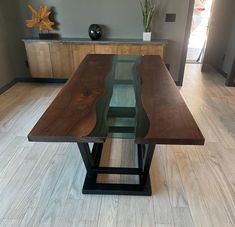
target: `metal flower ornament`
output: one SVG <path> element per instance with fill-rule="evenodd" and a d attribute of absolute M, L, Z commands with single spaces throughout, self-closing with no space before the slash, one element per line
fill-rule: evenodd
<path fill-rule="evenodd" d="M 28 20 L 26 20 L 26 26 L 29 28 L 37 27 L 40 31 L 44 30 L 48 30 L 49 31 L 53 30 L 54 21 L 53 23 L 49 18 L 49 15 L 52 13 L 46 8 L 48 7 L 44 5 L 40 6 L 39 10 L 37 10 L 30 5 L 28 5 L 28 7 L 32 13 L 32 19 Z"/>

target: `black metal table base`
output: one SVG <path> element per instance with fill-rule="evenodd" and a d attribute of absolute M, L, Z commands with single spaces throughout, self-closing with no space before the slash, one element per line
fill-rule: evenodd
<path fill-rule="evenodd" d="M 87 172 L 82 192 L 85 194 L 98 194 L 121 195 L 132 195 L 151 196 L 151 186 L 149 172 L 150 167 L 155 146 L 155 144 L 138 144 L 138 168 L 112 167 L 100 167 L 99 165 L 102 153 L 103 144 L 95 143 L 91 152 L 88 143 L 77 143 L 80 150 Z M 97 174 L 116 174 L 135 175 L 139 175 L 139 184 L 132 184 L 110 183 L 97 183 Z"/>
<path fill-rule="evenodd" d="M 152 193 L 151 188 L 150 178 L 148 175 L 148 178 L 145 184 L 146 185 L 136 184 L 126 184 L 106 183 L 97 183 L 95 182 L 95 178 L 89 178 L 89 176 L 86 176 L 86 177 L 82 191 L 83 194 L 98 194 L 117 195 L 134 195 L 147 196 L 151 196 Z"/>

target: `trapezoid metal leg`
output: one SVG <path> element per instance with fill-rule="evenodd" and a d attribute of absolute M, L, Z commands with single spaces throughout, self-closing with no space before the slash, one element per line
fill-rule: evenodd
<path fill-rule="evenodd" d="M 137 145 L 138 149 L 138 168 L 108 167 L 100 167 L 99 164 L 101 157 L 103 144 L 94 144 L 92 151 L 90 149 L 88 143 L 77 143 L 80 150 L 87 172 L 82 192 L 85 194 L 99 194 L 122 195 L 135 195 L 150 196 L 152 192 L 151 191 L 151 184 L 150 180 L 149 171 L 154 150 L 155 146 L 154 144 L 142 145 Z M 135 175 L 139 175 L 139 184 L 133 184 L 111 183 L 97 183 L 97 174 L 116 174 Z"/>

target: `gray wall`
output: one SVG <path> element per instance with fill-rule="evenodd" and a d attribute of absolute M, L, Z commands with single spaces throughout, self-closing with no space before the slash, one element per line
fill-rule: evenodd
<path fill-rule="evenodd" d="M 92 0 L 29 0 L 16 0 L 20 2 L 22 22 L 21 26 L 26 37 L 37 36 L 37 32 L 26 28 L 23 21 L 31 16 L 31 15 L 27 8 L 27 4 L 29 3 L 38 8 L 40 4 L 45 4 L 50 7 L 54 6 L 57 14 L 56 19 L 60 23 L 58 32 L 64 37 L 88 37 L 87 31 L 88 27 L 91 23 L 97 23 L 105 26 L 105 38 L 142 38 L 142 33 L 143 29 L 142 24 L 142 17 L 138 0 L 100 0 L 98 1 Z M 178 80 L 180 63 L 186 24 L 189 0 L 158 0 L 158 13 L 155 18 L 155 21 L 153 25 L 153 37 L 158 38 L 169 39 L 169 43 L 166 55 L 167 61 L 170 65 L 170 70 L 172 75 L 175 80 Z M 175 23 L 165 23 L 164 21 L 166 13 L 175 13 L 177 14 Z"/>
<path fill-rule="evenodd" d="M 11 44 L 8 39 L 8 32 L 10 23 L 7 23 L 7 17 L 6 10 L 5 10 L 3 2 L 1 0 L 0 5 L 0 51 L 0 88 L 1 88 L 5 85 L 10 82 L 14 79 L 14 72 L 12 67 L 11 66 L 11 60 L 12 60 L 10 52 L 10 46 Z"/>
<path fill-rule="evenodd" d="M 223 63 L 222 70 L 229 75 L 230 75 L 231 71 L 232 71 L 232 67 L 233 63 L 235 60 L 235 13 L 232 20 L 232 25 L 230 27 L 230 32 L 229 39 L 226 52 L 225 55 L 224 61 Z M 232 12 L 235 12 L 235 1 L 234 4 L 234 11 Z"/>
<path fill-rule="evenodd" d="M 204 62 L 205 64 L 209 64 L 218 69 L 222 69 L 222 71 L 224 67 L 229 68 L 227 64 L 229 62 L 227 62 L 225 67 L 224 65 L 224 61 L 226 58 L 226 52 L 229 50 L 230 46 L 228 46 L 230 35 L 231 37 L 231 30 L 232 22 L 234 18 L 235 7 L 234 0 L 214 0 L 214 2 L 211 19 L 211 24 L 208 36 L 207 46 L 205 51 Z M 232 40 L 230 43 L 232 44 Z"/>
<path fill-rule="evenodd" d="M 0 46 L 0 88 L 1 88 L 5 85 L 13 80 L 14 76 L 11 66 L 10 62 L 9 49 L 9 44 L 7 41 L 7 33 L 6 28 L 5 21 L 3 17 L 2 8 L 0 3 L 0 5 Z"/>
<path fill-rule="evenodd" d="M 28 74 L 28 72 L 24 64 L 25 54 L 23 45 L 21 41 L 22 34 L 20 26 L 21 23 L 19 7 L 16 3 L 14 4 L 10 1 L 3 0 L 5 1 L 0 1 L 0 60 L 0 88 L 1 88 L 11 81 L 16 77 L 20 76 L 24 76 Z"/>
<path fill-rule="evenodd" d="M 1 34 L 0 39 L 0 65 L 1 69 L 0 80 L 0 87 L 11 80 L 15 77 L 24 77 L 30 75 L 25 65 L 26 56 L 23 44 L 20 40 L 25 37 L 38 36 L 38 31 L 26 28 L 25 24 L 25 20 L 30 18 L 31 15 L 27 7 L 29 3 L 37 7 L 42 4 L 48 5 L 49 7 L 54 6 L 57 14 L 56 19 L 60 23 L 58 32 L 64 37 L 87 37 L 87 28 L 92 23 L 97 23 L 105 26 L 105 37 L 110 38 L 142 38 L 142 17 L 138 0 L 99 0 L 99 2 L 92 0 L 27 0 L 16 0 L 14 1 L 0 0 L 0 21 L 1 25 L 0 30 Z M 168 39 L 169 43 L 167 47 L 166 58 L 166 63 L 170 63 L 170 70 L 174 79 L 178 81 L 180 62 L 182 52 L 185 30 L 189 0 L 159 0 L 157 6 L 158 12 L 154 19 L 153 30 L 153 38 L 159 38 Z M 176 23 L 168 23 L 164 22 L 166 13 L 176 13 Z"/>

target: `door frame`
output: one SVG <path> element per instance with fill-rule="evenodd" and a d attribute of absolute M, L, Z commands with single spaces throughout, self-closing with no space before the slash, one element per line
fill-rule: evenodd
<path fill-rule="evenodd" d="M 181 60 L 179 74 L 179 78 L 177 82 L 176 80 L 176 85 L 178 86 L 182 86 L 183 82 L 185 67 L 187 54 L 189 38 L 190 38 L 191 30 L 192 21 L 194 8 L 195 2 L 195 0 L 189 0 L 188 12 L 185 33 L 183 44 L 183 48 L 181 56 Z"/>

